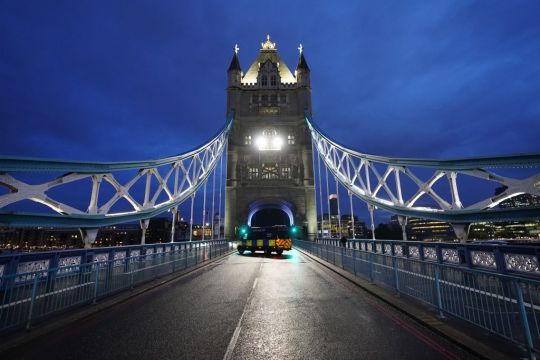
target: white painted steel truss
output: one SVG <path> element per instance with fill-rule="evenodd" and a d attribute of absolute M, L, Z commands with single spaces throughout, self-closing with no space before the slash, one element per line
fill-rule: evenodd
<path fill-rule="evenodd" d="M 137 162 L 103 163 L 74 162 L 19 158 L 0 158 L 0 186 L 8 189 L 7 193 L 0 195 L 0 225 L 9 226 L 44 226 L 84 228 L 91 229 L 130 221 L 148 219 L 165 211 L 173 209 L 196 192 L 197 188 L 203 184 L 215 168 L 225 149 L 232 120 L 232 114 L 226 127 L 216 136 L 198 149 L 176 156 L 157 160 Z M 79 208 L 57 199 L 48 193 L 52 189 L 62 187 L 74 182 L 81 181 L 89 183 L 87 179 L 91 179 L 89 202 L 87 208 Z M 6 211 L 5 207 L 23 200 L 28 200 L 45 205 L 56 213 L 21 213 L 14 211 Z M 31 184 L 17 178 L 19 172 L 42 172 L 44 171 L 65 171 L 66 174 L 38 184 Z M 115 206 L 122 198 L 129 203 L 129 209 L 115 210 Z M 144 197 L 134 193 L 135 184 L 144 182 Z M 101 190 L 103 183 L 108 183 L 114 190 L 107 193 Z"/>
<path fill-rule="evenodd" d="M 449 222 L 455 225 L 483 221 L 501 221 L 523 219 L 540 219 L 540 207 L 502 209 L 497 206 L 506 199 L 525 193 L 540 196 L 540 172 L 523 179 L 518 179 L 499 175 L 486 168 L 514 168 L 523 167 L 536 168 L 540 167 L 540 154 L 485 158 L 450 160 L 432 160 L 393 158 L 368 155 L 343 147 L 327 137 L 306 117 L 315 148 L 325 165 L 339 182 L 353 194 L 373 207 L 380 208 L 403 217 L 416 217 Z M 507 188 L 498 195 L 493 195 L 465 206 L 462 196 L 466 192 L 460 191 L 458 178 L 468 177 L 486 180 Z M 416 188 L 412 195 L 406 196 L 402 186 L 404 178 Z M 416 173 L 420 167 L 423 172 L 429 171 L 431 175 L 425 182 Z M 445 188 L 443 192 L 451 196 L 440 195 L 441 187 Z M 430 206 L 423 205 L 427 200 Z"/>

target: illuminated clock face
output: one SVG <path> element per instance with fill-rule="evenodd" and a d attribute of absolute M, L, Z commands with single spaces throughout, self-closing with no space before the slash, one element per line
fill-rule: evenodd
<path fill-rule="evenodd" d="M 263 130 L 261 135 L 255 139 L 255 144 L 260 151 L 280 151 L 283 144 L 283 139 L 279 135 L 276 129 L 272 128 L 268 128 Z"/>

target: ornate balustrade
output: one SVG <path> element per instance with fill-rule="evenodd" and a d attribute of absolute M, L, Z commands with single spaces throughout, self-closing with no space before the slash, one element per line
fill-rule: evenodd
<path fill-rule="evenodd" d="M 486 270 L 507 274 L 511 273 L 528 276 L 540 277 L 540 246 L 514 245 L 499 245 L 464 243 L 421 242 L 392 240 L 378 240 L 362 239 L 356 240 L 348 239 L 346 247 L 375 253 L 419 260 Z M 317 242 L 336 246 L 340 246 L 340 239 L 316 239 Z"/>
<path fill-rule="evenodd" d="M 67 250 L 32 253 L 20 253 L 0 255 L 0 333 L 32 324 L 54 313 L 63 311 L 69 308 L 98 301 L 99 299 L 165 275 L 180 271 L 224 254 L 232 249 L 231 244 L 223 239 L 215 240 L 100 248 Z"/>

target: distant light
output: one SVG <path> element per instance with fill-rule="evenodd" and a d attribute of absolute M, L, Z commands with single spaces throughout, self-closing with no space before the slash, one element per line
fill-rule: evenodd
<path fill-rule="evenodd" d="M 242 225 L 240 228 L 240 234 L 242 235 L 246 235 L 248 232 L 248 226 L 246 225 Z"/>

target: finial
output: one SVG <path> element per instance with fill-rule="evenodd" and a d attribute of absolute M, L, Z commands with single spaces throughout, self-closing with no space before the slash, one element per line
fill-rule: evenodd
<path fill-rule="evenodd" d="M 303 46 L 300 42 L 300 44 L 298 48 L 300 54 L 302 54 L 303 50 Z"/>
<path fill-rule="evenodd" d="M 276 46 L 276 43 L 272 43 L 270 40 L 270 35 L 267 35 L 267 41 L 263 43 L 261 43 L 261 49 L 264 50 L 275 50 Z"/>
<path fill-rule="evenodd" d="M 235 54 L 238 54 L 238 52 L 240 49 L 238 46 L 238 44 L 235 44 L 234 49 Z"/>

